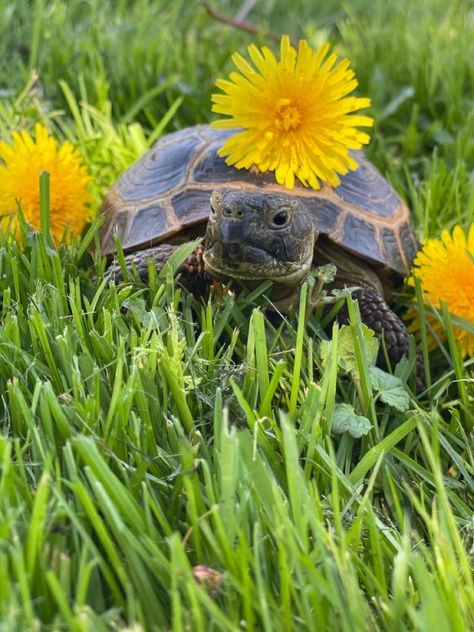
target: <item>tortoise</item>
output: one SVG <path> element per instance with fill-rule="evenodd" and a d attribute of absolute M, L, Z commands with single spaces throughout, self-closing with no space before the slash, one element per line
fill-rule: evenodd
<path fill-rule="evenodd" d="M 407 272 L 418 248 L 408 208 L 389 184 L 360 151 L 351 152 L 359 166 L 342 177 L 336 189 L 324 183 L 320 190 L 309 189 L 298 183 L 289 191 L 276 183 L 273 174 L 250 170 L 239 170 L 226 164 L 217 152 L 231 132 L 216 130 L 206 125 L 198 125 L 170 134 L 162 138 L 137 162 L 122 175 L 106 196 L 102 209 L 105 219 L 100 235 L 104 254 L 112 256 L 115 249 L 113 234 L 118 232 L 126 257 L 126 264 L 146 279 L 150 258 L 160 270 L 173 251 L 182 243 L 203 235 L 204 243 L 184 262 L 179 271 L 181 284 L 202 297 L 209 289 L 213 279 L 235 279 L 254 284 L 270 278 L 274 281 L 274 296 L 278 309 L 286 309 L 297 299 L 298 289 L 314 265 L 332 262 L 337 266 L 336 287 L 357 286 L 352 296 L 358 300 L 362 321 L 383 339 L 390 363 L 394 365 L 407 353 L 409 334 L 404 324 L 389 306 L 392 289 Z M 115 261 L 108 271 L 118 282 L 121 278 L 121 269 Z M 385 356 L 380 350 L 378 361 L 383 366 Z"/>

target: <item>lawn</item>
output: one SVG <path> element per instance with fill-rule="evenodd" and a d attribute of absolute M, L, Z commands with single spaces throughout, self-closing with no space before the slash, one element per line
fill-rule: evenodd
<path fill-rule="evenodd" d="M 54 247 L 49 237 L 22 224 L 18 241 L 0 234 L 0 630 L 149 631 L 325 630 L 462 631 L 474 629 L 474 458 L 472 447 L 474 416 L 474 359 L 460 355 L 452 327 L 461 324 L 472 336 L 474 325 L 416 300 L 414 288 L 406 286 L 395 297 L 395 310 L 402 315 L 414 304 L 422 327 L 418 341 L 425 364 L 427 388 L 417 395 L 413 387 L 414 347 L 392 376 L 373 372 L 370 336 L 361 326 L 356 303 L 349 301 L 350 325 L 333 329 L 330 339 L 306 305 L 310 284 L 303 287 L 299 307 L 280 325 L 268 321 L 263 308 L 268 284 L 237 296 L 225 292 L 204 304 L 178 286 L 172 272 L 187 253 L 183 252 L 146 286 L 135 275 L 117 286 L 105 280 L 95 220 L 78 245 Z M 308 39 L 313 48 L 327 40 L 339 55 L 349 57 L 359 80 L 359 94 L 372 97 L 370 112 L 376 122 L 367 154 L 410 206 L 420 243 L 458 224 L 468 230 L 474 219 L 474 3 L 470 0 L 320 2 L 261 0 L 244 16 L 257 33 L 224 22 L 216 12 L 235 17 L 243 3 L 217 0 L 207 3 L 111 0 L 0 0 L 0 132 L 8 142 L 14 129 L 31 130 L 41 120 L 59 141 L 70 140 L 80 151 L 89 170 L 94 214 L 114 180 L 163 134 L 212 119 L 209 100 L 216 80 L 232 71 L 231 54 L 254 42 L 278 50 L 274 35 Z M 442 332 L 429 347 L 425 336 L 434 317 Z"/>

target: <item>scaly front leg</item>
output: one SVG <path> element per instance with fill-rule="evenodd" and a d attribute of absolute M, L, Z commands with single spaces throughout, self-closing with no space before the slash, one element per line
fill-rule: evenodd
<path fill-rule="evenodd" d="M 382 295 L 372 288 L 362 288 L 352 293 L 352 297 L 358 301 L 360 314 L 362 322 L 375 332 L 380 341 L 384 343 L 390 365 L 394 367 L 402 357 L 408 355 L 409 333 L 405 324 L 391 309 L 385 301 Z M 425 387 L 423 363 L 421 353 L 417 352 L 416 372 L 417 376 L 417 391 L 422 391 Z M 377 365 L 382 368 L 387 368 L 383 348 L 381 343 L 377 359 Z M 338 315 L 338 320 L 342 322 L 347 321 L 348 317 L 347 311 L 344 307 Z"/>
<path fill-rule="evenodd" d="M 176 272 L 180 275 L 180 283 L 193 294 L 197 298 L 206 297 L 209 293 L 211 282 L 211 278 L 204 268 L 204 264 L 202 256 L 204 246 L 200 245 L 181 265 Z M 129 254 L 125 258 L 126 268 L 131 271 L 135 267 L 140 277 L 146 282 L 148 281 L 148 262 L 151 260 L 159 273 L 163 267 L 173 253 L 177 250 L 179 246 L 163 243 L 154 247 Z M 122 271 L 119 264 L 114 260 L 105 273 L 117 283 L 122 280 Z"/>

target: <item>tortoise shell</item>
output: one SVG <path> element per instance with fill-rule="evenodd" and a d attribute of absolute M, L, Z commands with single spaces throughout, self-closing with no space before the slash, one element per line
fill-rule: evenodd
<path fill-rule="evenodd" d="M 393 189 L 361 152 L 353 152 L 353 156 L 359 165 L 358 169 L 342 176 L 340 185 L 336 189 L 325 183 L 318 192 L 305 187 L 298 182 L 292 190 L 286 190 L 275 182 L 274 174 L 234 169 L 217 155 L 217 150 L 233 132 L 215 130 L 206 125 L 190 127 L 163 137 L 137 162 L 124 172 L 106 197 L 102 209 L 106 216 L 101 231 L 101 242 L 105 255 L 115 252 L 114 233 L 117 229 L 125 253 L 151 247 L 163 241 L 176 241 L 176 236 L 187 229 L 203 235 L 209 214 L 211 192 L 217 188 L 255 191 L 284 192 L 301 200 L 312 214 L 316 228 L 345 249 L 370 261 L 405 275 L 416 253 L 417 246 L 408 208 Z"/>

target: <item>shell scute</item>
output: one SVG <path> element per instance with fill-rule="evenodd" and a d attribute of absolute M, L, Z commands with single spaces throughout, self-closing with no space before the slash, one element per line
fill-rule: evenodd
<path fill-rule="evenodd" d="M 343 225 L 343 233 L 341 241 L 346 248 L 367 258 L 376 261 L 382 262 L 384 258 L 379 246 L 376 229 L 373 224 L 366 220 L 361 219 L 348 213 Z"/>
<path fill-rule="evenodd" d="M 384 226 L 381 230 L 381 243 L 383 244 L 384 256 L 385 260 L 390 260 L 391 264 L 390 267 L 402 273 L 407 272 L 408 265 L 403 254 L 403 257 L 402 255 L 396 233 L 391 229 Z"/>
<path fill-rule="evenodd" d="M 315 227 L 321 232 L 325 234 L 330 234 L 336 229 L 341 213 L 341 207 L 328 199 L 316 197 L 300 197 L 299 199 L 312 215 Z"/>
<path fill-rule="evenodd" d="M 102 249 L 105 254 L 115 251 L 114 235 L 116 231 L 120 237 L 129 233 L 129 228 L 132 218 L 127 208 L 123 208 L 114 213 L 115 208 L 112 206 L 105 208 L 105 203 L 102 212 L 105 214 L 105 220 L 100 231 Z"/>
<path fill-rule="evenodd" d="M 400 227 L 400 239 L 403 246 L 404 253 L 406 258 L 409 263 L 409 265 L 416 255 L 418 250 L 418 246 L 412 227 L 408 221 Z"/>
<path fill-rule="evenodd" d="M 156 203 L 138 209 L 135 213 L 131 224 L 126 243 L 122 244 L 127 251 L 135 247 L 150 247 L 156 239 L 156 236 L 169 234 L 177 231 L 181 228 L 179 223 L 175 218 L 170 217 L 163 205 Z"/>
<path fill-rule="evenodd" d="M 210 199 L 213 189 L 211 186 L 209 189 L 196 189 L 190 188 L 184 190 L 172 197 L 171 203 L 178 220 L 183 226 L 188 226 L 204 218 L 208 217 L 210 206 Z"/>
<path fill-rule="evenodd" d="M 226 164 L 224 159 L 217 155 L 217 150 L 223 143 L 225 139 L 221 138 L 219 142 L 214 142 L 196 163 L 193 170 L 192 177 L 196 182 L 213 184 L 222 183 L 223 186 L 232 181 L 236 181 L 249 184 L 254 187 L 262 187 L 266 185 L 274 185 L 275 181 L 273 174 L 257 172 L 244 169 L 239 170 Z"/>
<path fill-rule="evenodd" d="M 119 194 L 124 201 L 140 202 L 164 194 L 181 184 L 188 169 L 188 163 L 202 142 L 197 134 L 183 134 L 178 132 L 166 138 L 164 142 L 156 144 L 142 159 L 130 167 L 118 180 L 116 186 Z"/>
<path fill-rule="evenodd" d="M 341 183 L 336 189 L 336 193 L 341 199 L 350 204 L 356 206 L 383 217 L 390 217 L 394 215 L 399 204 L 399 199 L 397 194 L 389 184 L 371 164 L 367 160 L 361 151 L 355 151 L 351 154 L 359 166 L 357 170 L 349 172 L 341 178 Z"/>

